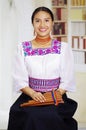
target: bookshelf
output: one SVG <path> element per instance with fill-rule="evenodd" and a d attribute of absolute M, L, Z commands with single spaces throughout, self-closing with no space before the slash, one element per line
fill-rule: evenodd
<path fill-rule="evenodd" d="M 53 38 L 55 39 L 58 39 L 59 41 L 63 41 L 67 42 L 68 40 L 68 4 L 67 0 L 51 0 L 52 2 L 52 9 L 54 16 L 55 20 L 54 18 L 53 34 Z"/>
<path fill-rule="evenodd" d="M 53 38 L 58 40 L 61 41 L 67 42 L 70 43 L 73 51 L 74 57 L 74 59 L 76 71 L 82 72 L 86 72 L 86 0 L 50 0 L 52 1 L 51 4 L 52 10 L 54 15 L 54 19 L 53 34 Z"/>
<path fill-rule="evenodd" d="M 74 58 L 76 69 L 77 71 L 86 72 L 86 0 L 70 0 L 69 8 L 70 18 L 70 25 L 69 27 L 71 31 L 69 32 L 71 32 L 70 36 L 71 46 L 73 50 Z"/>

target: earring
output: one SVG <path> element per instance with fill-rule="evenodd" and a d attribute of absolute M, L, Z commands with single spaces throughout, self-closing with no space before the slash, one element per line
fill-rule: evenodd
<path fill-rule="evenodd" d="M 52 38 L 53 37 L 52 34 L 52 30 L 50 33 L 50 37 Z"/>
<path fill-rule="evenodd" d="M 36 36 L 37 36 L 37 34 L 34 29 L 33 35 Z"/>

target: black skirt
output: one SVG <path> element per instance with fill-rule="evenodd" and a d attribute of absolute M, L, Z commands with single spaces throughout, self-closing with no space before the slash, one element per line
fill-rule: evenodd
<path fill-rule="evenodd" d="M 8 126 L 7 130 L 78 130 L 77 126 L 77 122 L 73 117 L 74 114 L 77 108 L 77 102 L 67 97 L 67 96 L 65 93 L 63 96 L 64 103 L 57 106 L 53 105 L 39 106 L 20 107 L 20 104 L 27 101 L 31 99 L 30 97 L 24 94 L 21 94 L 20 96 L 12 106 L 10 109 L 9 118 Z"/>

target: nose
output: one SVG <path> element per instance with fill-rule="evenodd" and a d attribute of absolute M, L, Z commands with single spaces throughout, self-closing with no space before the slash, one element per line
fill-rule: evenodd
<path fill-rule="evenodd" d="M 41 21 L 40 26 L 43 27 L 45 26 L 45 22 L 43 21 Z"/>

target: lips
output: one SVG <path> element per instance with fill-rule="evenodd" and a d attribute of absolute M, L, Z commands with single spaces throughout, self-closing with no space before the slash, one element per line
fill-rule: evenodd
<path fill-rule="evenodd" d="M 48 30 L 46 29 L 42 28 L 44 29 L 39 29 L 40 32 L 44 32 Z"/>

